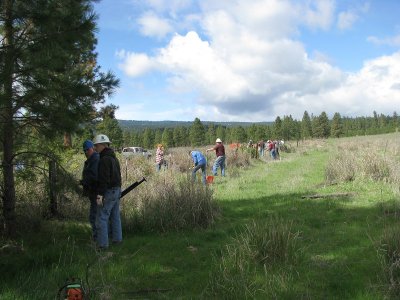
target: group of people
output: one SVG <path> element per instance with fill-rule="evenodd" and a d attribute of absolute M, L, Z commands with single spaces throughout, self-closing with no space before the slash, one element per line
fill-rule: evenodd
<path fill-rule="evenodd" d="M 83 144 L 83 150 L 87 159 L 84 164 L 81 183 L 83 187 L 84 194 L 89 198 L 90 202 L 89 219 L 92 229 L 92 236 L 99 249 L 106 249 L 109 245 L 109 233 L 114 244 L 118 244 L 122 242 L 122 229 L 120 215 L 121 177 L 120 165 L 114 151 L 110 147 L 111 142 L 105 134 L 100 134 L 95 137 L 93 141 L 87 139 Z"/>
<path fill-rule="evenodd" d="M 206 150 L 206 152 L 211 151 L 216 151 L 216 159 L 213 165 L 212 172 L 215 177 L 217 174 L 217 170 L 220 169 L 221 171 L 221 175 L 225 177 L 225 148 L 220 138 L 217 138 L 215 146 Z M 188 152 L 191 157 L 194 165 L 192 169 L 192 177 L 194 181 L 196 174 L 198 170 L 202 170 L 202 180 L 203 184 L 206 184 L 206 169 L 207 161 L 203 153 L 197 150 L 193 150 Z M 162 167 L 166 168 L 167 164 L 164 158 L 164 146 L 158 143 L 155 157 L 156 171 L 159 172 Z"/>
<path fill-rule="evenodd" d="M 248 143 L 247 147 L 250 148 L 257 148 L 258 153 L 259 157 L 263 157 L 265 154 L 265 150 L 269 151 L 271 158 L 275 160 L 275 159 L 279 159 L 279 154 L 280 147 L 284 144 L 284 140 L 279 141 L 277 140 L 271 141 L 273 140 L 269 140 L 265 143 L 264 140 L 258 141 L 260 142 L 254 143 L 251 139 Z"/>
<path fill-rule="evenodd" d="M 121 173 L 120 164 L 116 156 L 114 151 L 110 146 L 111 142 L 107 136 L 103 134 L 99 134 L 93 140 L 86 140 L 83 144 L 83 148 L 86 158 L 83 169 L 81 183 L 83 187 L 84 195 L 88 197 L 90 201 L 89 220 L 92 230 L 92 237 L 99 249 L 105 249 L 109 247 L 109 236 L 111 236 L 112 243 L 117 244 L 122 243 L 122 230 L 120 214 L 121 178 Z M 215 151 L 216 155 L 216 159 L 211 170 L 215 177 L 219 168 L 221 171 L 221 175 L 225 177 L 225 148 L 220 138 L 217 138 L 215 146 L 206 150 L 206 152 Z M 206 169 L 207 161 L 203 153 L 197 150 L 192 150 L 189 153 L 193 161 L 192 178 L 194 180 L 198 170 L 202 170 L 202 182 L 206 185 Z M 162 144 L 158 144 L 156 154 L 156 170 L 160 171 L 161 167 L 166 165 L 164 158 L 164 148 Z"/>

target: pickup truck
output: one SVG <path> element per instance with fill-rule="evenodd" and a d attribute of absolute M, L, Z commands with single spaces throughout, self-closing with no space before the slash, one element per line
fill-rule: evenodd
<path fill-rule="evenodd" d="M 126 157 L 139 156 L 145 156 L 143 157 L 150 158 L 152 155 L 152 153 L 146 149 L 144 149 L 141 147 L 126 147 L 122 149 L 122 156 Z"/>

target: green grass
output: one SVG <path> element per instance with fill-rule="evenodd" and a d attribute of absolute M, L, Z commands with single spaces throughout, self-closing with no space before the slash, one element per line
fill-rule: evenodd
<path fill-rule="evenodd" d="M 390 186 L 381 182 L 358 180 L 325 186 L 324 175 L 328 160 L 336 154 L 335 141 L 331 140 L 322 148 L 309 149 L 305 152 L 282 154 L 282 161 L 256 161 L 251 168 L 240 171 L 236 177 L 223 177 L 216 177 L 213 184 L 214 194 L 221 208 L 221 214 L 212 228 L 167 233 L 125 232 L 123 245 L 109 247 L 109 251 L 97 253 L 90 241 L 90 230 L 87 224 L 47 221 L 39 232 L 23 235 L 14 242 L 24 249 L 3 251 L 0 256 L 0 299 L 54 299 L 58 289 L 68 277 L 85 279 L 87 263 L 89 266 L 88 276 L 94 299 L 173 299 L 214 298 L 305 299 L 384 299 L 389 295 L 382 265 L 378 255 L 379 243 L 386 230 L 399 229 L 400 205 Z M 298 233 L 296 243 L 298 259 L 288 262 L 277 262 L 269 266 L 257 259 L 243 258 L 238 237 L 253 222 L 269 224 L 275 220 L 290 225 L 290 229 Z M 303 195 L 353 192 L 354 196 L 346 197 L 307 199 Z M 220 279 L 223 274 L 240 275 L 234 283 Z M 237 268 L 243 267 L 240 274 L 231 260 L 236 254 L 239 258 Z M 242 287 L 248 288 L 247 292 L 240 293 Z M 0 247 L 8 242 L 2 241 Z"/>

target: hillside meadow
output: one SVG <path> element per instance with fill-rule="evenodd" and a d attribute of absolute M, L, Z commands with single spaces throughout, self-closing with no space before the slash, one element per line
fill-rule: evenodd
<path fill-rule="evenodd" d="M 268 156 L 254 160 L 247 151 L 229 152 L 227 160 L 227 177 L 215 177 L 214 182 L 205 188 L 200 183 L 191 184 L 190 179 L 188 149 L 169 149 L 169 168 L 155 174 L 153 161 L 137 160 L 121 161 L 124 185 L 144 177 L 148 180 L 122 199 L 124 242 L 120 245 L 113 245 L 106 251 L 98 251 L 90 238 L 90 228 L 87 219 L 88 206 L 86 201 L 72 191 L 66 192 L 60 203 L 63 219 L 42 219 L 44 196 L 39 184 L 23 182 L 18 185 L 20 199 L 18 213 L 23 220 L 18 239 L 14 241 L 0 240 L 0 299 L 63 299 L 56 294 L 69 280 L 82 284 L 90 299 L 398 299 L 400 295 L 400 133 L 386 135 L 294 142 L 288 142 L 286 152 L 281 152 L 281 159 L 273 161 Z M 68 170 L 78 178 L 84 159 L 82 154 L 69 157 L 66 163 Z M 209 167 L 215 157 L 208 155 Z"/>

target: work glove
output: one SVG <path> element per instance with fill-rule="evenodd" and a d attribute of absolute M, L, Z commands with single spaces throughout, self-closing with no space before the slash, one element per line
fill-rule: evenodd
<path fill-rule="evenodd" d="M 103 206 L 103 202 L 104 198 L 102 195 L 97 195 L 96 201 L 98 206 Z"/>

